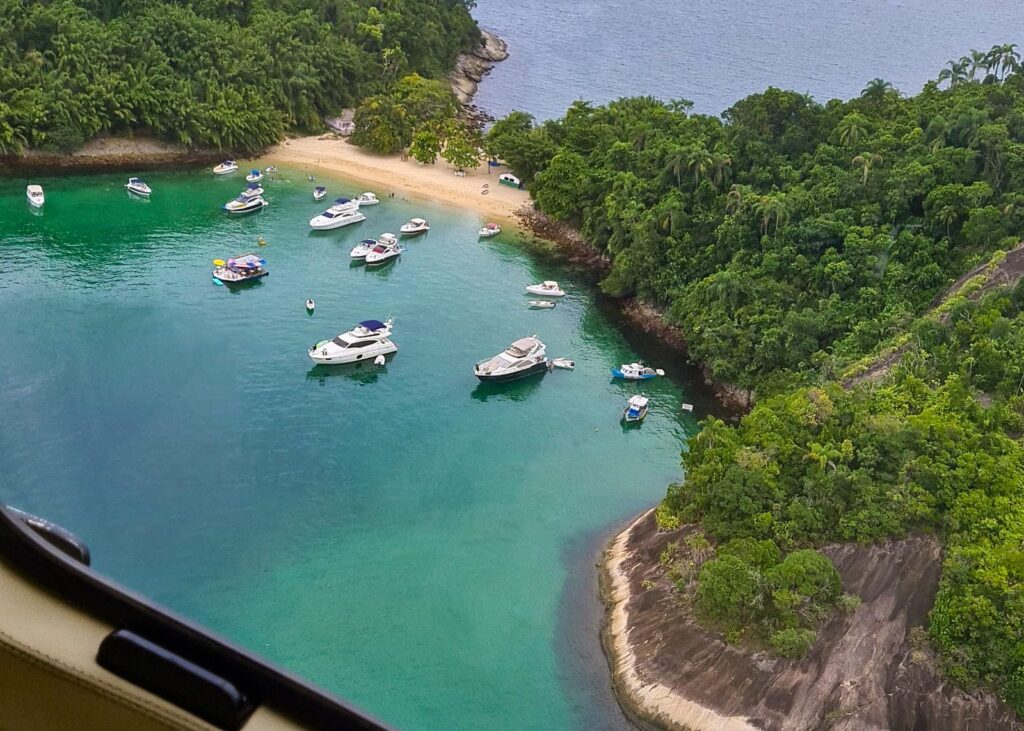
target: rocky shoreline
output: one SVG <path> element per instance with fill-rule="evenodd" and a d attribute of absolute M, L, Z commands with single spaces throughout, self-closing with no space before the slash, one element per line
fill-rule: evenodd
<path fill-rule="evenodd" d="M 505 41 L 493 33 L 481 29 L 481 44 L 470 52 L 459 55 L 454 68 L 448 76 L 453 91 L 463 109 L 463 113 L 470 121 L 481 126 L 492 118 L 471 103 L 482 80 L 495 64 L 508 58 L 508 47 Z"/>
<path fill-rule="evenodd" d="M 21 155 L 0 156 L 0 174 L 16 175 L 42 171 L 50 172 L 71 171 L 77 172 L 128 171 L 148 167 L 191 166 L 206 164 L 222 160 L 224 153 L 214 150 L 199 150 L 162 141 L 148 136 L 118 137 L 106 135 L 95 138 L 76 151 L 65 153 L 30 150 Z"/>
<path fill-rule="evenodd" d="M 964 729 L 1024 729 L 1024 724 L 991 693 L 958 689 L 944 679 L 923 628 L 936 592 L 942 557 L 941 545 L 934 535 L 917 535 L 874 545 L 834 544 L 822 548 L 840 573 L 845 591 L 858 596 L 862 602 L 854 611 L 829 618 L 819 631 L 818 639 L 804 658 L 791 660 L 725 643 L 719 635 L 701 628 L 666 576 L 658 558 L 670 542 L 678 542 L 695 529 L 692 525 L 668 532 L 658 531 L 653 509 L 633 521 L 610 542 L 599 565 L 606 616 L 602 639 L 620 703 L 642 728 L 700 731 L 766 729 L 782 731 L 825 728 L 843 731 L 870 729 L 957 731 Z"/>

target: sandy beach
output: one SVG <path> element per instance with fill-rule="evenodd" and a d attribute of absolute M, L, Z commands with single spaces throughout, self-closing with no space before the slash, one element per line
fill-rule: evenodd
<path fill-rule="evenodd" d="M 487 164 L 481 164 L 477 169 L 468 171 L 464 177 L 456 176 L 453 169 L 441 160 L 432 165 L 422 165 L 411 159 L 403 160 L 398 156 L 380 156 L 372 154 L 333 136 L 312 136 L 287 140 L 270 150 L 262 159 L 277 164 L 300 167 L 316 177 L 318 172 L 333 172 L 364 183 L 382 199 L 393 192 L 423 199 L 437 200 L 478 211 L 489 218 L 515 222 L 515 211 L 531 201 L 527 192 L 498 184 L 498 173 L 508 171 L 504 168 L 493 169 L 489 175 Z"/>

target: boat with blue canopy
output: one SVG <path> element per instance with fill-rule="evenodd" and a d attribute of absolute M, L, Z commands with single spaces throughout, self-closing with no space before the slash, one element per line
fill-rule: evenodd
<path fill-rule="evenodd" d="M 642 362 L 635 362 L 630 364 L 624 364 L 617 368 L 612 368 L 611 373 L 613 377 L 626 380 L 648 380 L 665 375 L 664 370 L 652 368 L 644 365 Z"/>
<path fill-rule="evenodd" d="M 333 339 L 320 341 L 311 346 L 308 351 L 308 355 L 315 363 L 323 365 L 332 365 L 358 362 L 364 360 L 371 360 L 397 352 L 398 348 L 390 339 L 393 317 L 383 322 L 373 319 L 360 322 L 348 332 L 342 333 Z"/>
<path fill-rule="evenodd" d="M 639 423 L 648 415 L 648 409 L 649 399 L 641 395 L 634 395 L 629 400 L 622 413 L 622 419 L 626 424 Z"/>
<path fill-rule="evenodd" d="M 255 254 L 246 254 L 241 256 L 230 258 L 220 266 L 213 271 L 213 279 L 223 284 L 229 285 L 252 281 L 268 276 L 269 273 L 266 268 L 266 260 Z"/>
<path fill-rule="evenodd" d="M 254 168 L 250 170 L 249 174 L 246 177 L 247 182 L 253 183 L 257 183 L 262 180 L 264 175 L 262 171 Z"/>
<path fill-rule="evenodd" d="M 262 196 L 265 191 L 259 183 L 248 183 L 245 189 L 241 193 L 242 196 L 246 198 L 250 198 L 258 196 Z"/>

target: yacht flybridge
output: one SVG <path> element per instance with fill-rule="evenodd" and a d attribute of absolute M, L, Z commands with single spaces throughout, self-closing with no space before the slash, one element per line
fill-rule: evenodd
<path fill-rule="evenodd" d="M 397 352 L 398 346 L 390 340 L 393 317 L 385 321 L 369 320 L 358 323 L 352 330 L 340 334 L 333 339 L 320 341 L 311 346 L 307 353 L 316 364 L 330 365 L 352 363 L 364 360 L 373 360 L 378 356 L 383 356 Z"/>
<path fill-rule="evenodd" d="M 478 362 L 474 367 L 474 374 L 483 382 L 506 382 L 548 371 L 548 363 L 545 344 L 534 335 L 516 340 L 502 352 L 485 361 Z"/>

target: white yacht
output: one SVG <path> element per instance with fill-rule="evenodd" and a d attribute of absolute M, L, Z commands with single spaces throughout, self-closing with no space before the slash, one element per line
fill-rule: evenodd
<path fill-rule="evenodd" d="M 29 184 L 26 189 L 26 196 L 29 204 L 36 208 L 41 208 L 45 202 L 44 192 L 42 186 L 35 184 Z"/>
<path fill-rule="evenodd" d="M 390 340 L 393 317 L 385 321 L 369 320 L 361 322 L 348 332 L 342 333 L 333 339 L 320 341 L 309 348 L 308 355 L 315 363 L 328 365 L 350 363 L 365 360 L 373 360 L 378 356 L 382 356 L 397 352 L 398 346 Z"/>
<path fill-rule="evenodd" d="M 501 233 L 501 229 L 499 225 L 495 223 L 488 223 L 478 231 L 478 236 L 481 238 L 490 238 L 496 236 Z"/>
<path fill-rule="evenodd" d="M 338 198 L 327 210 L 311 219 L 308 224 L 315 230 L 329 230 L 360 222 L 365 220 L 365 216 L 359 212 L 359 204 L 346 198 Z"/>
<path fill-rule="evenodd" d="M 421 234 L 427 232 L 430 227 L 427 220 L 420 218 L 413 218 L 405 224 L 400 227 L 400 234 L 409 236 Z"/>
<path fill-rule="evenodd" d="M 129 193 L 145 197 L 149 197 L 151 194 L 151 189 L 147 184 L 137 177 L 131 177 L 124 186 Z"/>
<path fill-rule="evenodd" d="M 246 181 L 250 183 L 257 183 L 261 181 L 264 176 L 263 172 L 259 169 L 252 169 L 246 177 Z"/>
<path fill-rule="evenodd" d="M 226 160 L 214 167 L 212 172 L 216 175 L 224 175 L 236 172 L 239 168 L 236 162 L 232 160 Z"/>
<path fill-rule="evenodd" d="M 530 285 L 525 288 L 527 293 L 543 296 L 554 297 L 563 297 L 566 293 L 560 289 L 559 284 L 555 281 L 545 281 L 539 284 Z"/>
<path fill-rule="evenodd" d="M 260 196 L 248 197 L 244 195 L 239 195 L 238 197 L 224 204 L 223 209 L 230 214 L 245 214 L 260 210 L 270 204 Z"/>
<path fill-rule="evenodd" d="M 367 266 L 374 266 L 383 264 L 398 257 L 401 253 L 401 248 L 396 238 L 392 235 L 389 240 L 382 236 L 366 255 L 365 259 Z"/>
<path fill-rule="evenodd" d="M 355 199 L 360 206 L 370 206 L 379 204 L 380 202 L 374 193 L 370 192 L 364 192 Z"/>
<path fill-rule="evenodd" d="M 391 233 L 383 233 L 377 240 L 367 239 L 362 241 L 353 248 L 350 253 L 351 258 L 356 260 L 365 259 L 370 252 L 379 244 L 397 244 L 397 237 Z"/>
<path fill-rule="evenodd" d="M 241 193 L 241 196 L 248 198 L 258 196 L 262 196 L 265 191 L 258 183 L 249 183 Z"/>
<path fill-rule="evenodd" d="M 474 367 L 474 373 L 482 382 L 505 382 L 548 371 L 548 360 L 546 356 L 546 346 L 535 335 L 516 340 L 510 346 L 500 353 L 485 361 L 478 362 Z"/>

